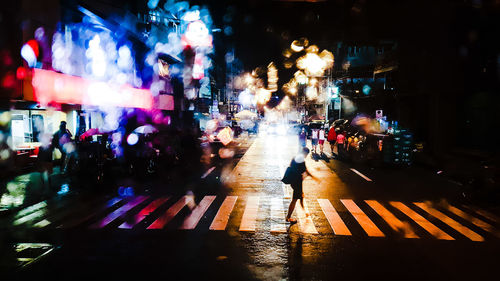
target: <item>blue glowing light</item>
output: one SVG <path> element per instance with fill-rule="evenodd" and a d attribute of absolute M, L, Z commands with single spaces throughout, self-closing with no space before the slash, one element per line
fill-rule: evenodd
<path fill-rule="evenodd" d="M 364 85 L 362 90 L 365 95 L 368 95 L 370 93 L 371 89 L 372 88 L 368 85 Z"/>
<path fill-rule="evenodd" d="M 125 195 L 128 196 L 134 196 L 134 189 L 131 187 L 127 187 L 125 190 Z"/>
<path fill-rule="evenodd" d="M 129 197 L 134 196 L 134 189 L 131 187 L 126 187 L 120 186 L 118 189 L 118 195 L 121 197 Z"/>
<path fill-rule="evenodd" d="M 68 193 L 69 191 L 69 185 L 67 184 L 63 184 L 62 183 L 61 188 L 58 192 L 57 191 L 58 195 L 62 195 Z"/>

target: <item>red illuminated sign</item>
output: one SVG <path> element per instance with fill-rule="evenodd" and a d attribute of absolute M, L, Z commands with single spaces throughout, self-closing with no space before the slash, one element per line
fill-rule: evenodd
<path fill-rule="evenodd" d="M 172 95 L 159 95 L 158 98 L 158 104 L 157 109 L 166 110 L 174 110 L 174 99 Z"/>
<path fill-rule="evenodd" d="M 132 86 L 125 84 L 121 85 L 89 80 L 79 77 L 59 73 L 52 71 L 40 69 L 33 69 L 33 78 L 32 82 L 34 93 L 34 100 L 43 104 L 55 103 L 78 104 L 101 106 L 112 106 L 151 109 L 153 104 L 153 97 L 149 90 L 133 88 Z"/>

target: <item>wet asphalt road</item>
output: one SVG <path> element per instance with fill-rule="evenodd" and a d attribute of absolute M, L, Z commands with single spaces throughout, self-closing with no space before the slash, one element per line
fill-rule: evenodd
<path fill-rule="evenodd" d="M 87 280 L 91 279 L 126 280 L 329 280 L 340 279 L 363 280 L 468 280 L 493 279 L 498 276 L 500 257 L 500 221 L 489 214 L 498 211 L 485 206 L 476 206 L 474 211 L 463 206 L 455 184 L 428 171 L 418 168 L 405 169 L 383 168 L 373 169 L 329 159 L 316 159 L 311 154 L 306 162 L 309 170 L 321 180 L 305 179 L 304 187 L 308 217 L 298 205 L 294 214 L 300 223 L 291 226 L 283 221 L 290 199 L 291 189 L 280 182 L 281 176 L 298 149 L 296 137 L 258 136 L 235 168 L 221 175 L 226 185 L 213 194 L 197 194 L 199 205 L 208 204 L 201 212 L 189 211 L 180 195 L 172 195 L 163 203 L 145 213 L 145 218 L 130 229 L 119 228 L 125 222 L 129 222 L 156 200 L 169 195 L 144 194 L 147 198 L 135 205 L 133 197 L 122 199 L 113 205 L 105 205 L 113 197 L 99 198 L 68 198 L 45 213 L 46 220 L 52 223 L 43 227 L 34 227 L 30 221 L 11 228 L 11 235 L 3 237 L 3 244 L 18 242 L 45 242 L 56 246 L 54 250 L 36 262 L 20 270 L 9 270 L 9 280 Z M 181 229 L 199 213 L 199 219 L 192 230 Z M 151 225 L 165 217 L 169 218 L 160 229 L 151 229 Z M 227 225 L 214 223 L 217 218 L 224 218 L 224 212 L 228 216 Z M 70 227 L 63 227 L 70 222 L 80 222 Z M 4 257 L 15 256 L 15 253 L 5 252 Z M 234 208 L 229 203 L 229 197 L 234 199 Z M 224 230 L 211 230 L 221 226 Z"/>

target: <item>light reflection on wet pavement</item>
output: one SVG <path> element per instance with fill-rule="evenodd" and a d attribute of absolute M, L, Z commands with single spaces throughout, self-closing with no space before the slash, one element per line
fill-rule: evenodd
<path fill-rule="evenodd" d="M 394 213 L 398 218 L 390 216 L 380 217 L 377 213 L 380 209 L 379 203 L 390 209 L 389 202 L 370 200 L 353 196 L 350 191 L 357 187 L 344 181 L 347 176 L 331 170 L 323 160 L 316 161 L 309 156 L 306 161 L 311 172 L 321 179 L 320 183 L 306 178 L 304 185 L 306 207 L 310 213 L 310 229 L 306 229 L 305 215 L 298 202 L 293 217 L 298 218 L 299 223 L 291 226 L 283 221 L 290 202 L 289 187 L 284 188 L 281 179 L 283 172 L 299 149 L 296 137 L 260 136 L 253 143 L 230 174 L 227 182 L 228 190 L 214 197 L 206 196 L 213 200 L 194 230 L 178 230 L 184 220 L 192 215 L 184 207 L 164 228 L 152 230 L 145 228 L 179 201 L 179 197 L 174 196 L 131 230 L 119 228 L 120 224 L 128 219 L 120 217 L 134 199 L 100 199 L 98 203 L 82 209 L 91 209 L 91 220 L 85 210 L 73 219 L 86 222 L 75 229 L 48 229 L 47 233 L 75 234 L 75 238 L 63 240 L 63 253 L 57 258 L 60 262 L 72 257 L 74 251 L 79 253 L 79 260 L 86 264 L 113 264 L 119 261 L 124 264 L 138 264 L 137 267 L 155 267 L 166 263 L 171 270 L 179 270 L 180 275 L 186 274 L 185 269 L 192 267 L 209 271 L 211 277 L 239 276 L 235 279 L 282 280 L 320 280 L 329 279 L 333 276 L 343 277 L 350 276 L 354 279 L 371 278 L 370 272 L 380 272 L 386 266 L 400 262 L 404 264 L 400 271 L 409 271 L 415 276 L 425 276 L 425 272 L 433 271 L 441 266 L 447 268 L 441 276 L 461 276 L 456 272 L 452 272 L 453 265 L 457 263 L 455 251 L 466 251 L 474 248 L 476 255 L 469 256 L 468 260 L 491 255 L 497 248 L 475 244 L 426 215 L 425 217 L 457 238 L 453 241 L 442 241 L 421 229 L 413 222 L 404 219 L 403 214 Z M 235 196 L 234 210 L 227 209 L 229 219 L 227 227 L 213 231 L 209 228 L 227 195 Z M 414 230 L 419 239 L 406 239 L 388 223 L 393 223 L 402 218 L 406 224 Z M 99 229 L 92 229 L 87 227 L 114 212 L 116 220 Z M 345 224 L 344 233 L 336 233 L 335 228 L 327 218 L 327 212 L 339 212 L 336 224 Z M 371 237 L 362 224 L 368 218 L 385 237 Z M 20 219 L 46 207 L 43 203 L 23 211 L 14 219 Z M 472 222 L 492 232 L 497 225 L 487 219 Z M 152 196 L 129 213 L 133 215 L 157 198 Z M 375 189 L 373 183 L 367 183 L 359 178 L 360 188 Z M 321 207 L 318 198 L 331 205 L 327 211 Z M 435 260 L 436 251 L 451 261 Z M 248 220 L 249 229 L 241 231 L 242 220 Z M 486 259 L 483 269 L 494 260 Z M 457 213 L 470 220 L 462 210 Z M 369 207 L 377 202 L 378 210 Z M 460 243 L 458 247 L 445 242 Z M 487 236 L 487 243 L 492 241 L 491 236 Z M 346 201 L 352 210 L 345 208 Z M 352 208 L 354 202 L 359 209 Z M 421 267 L 425 267 L 428 271 L 421 271 Z M 249 214 L 243 215 L 248 210 Z"/>
<path fill-rule="evenodd" d="M 283 171 L 289 164 L 298 151 L 298 140 L 292 137 L 272 136 L 262 136 L 257 139 L 234 169 L 231 185 L 233 193 L 243 197 L 251 194 L 261 198 L 257 220 L 258 230 L 254 233 L 240 233 L 240 246 L 248 251 L 251 263 L 246 266 L 260 280 L 276 280 L 289 277 L 290 262 L 294 264 L 294 269 L 297 265 L 314 257 L 317 253 L 315 248 L 311 243 L 316 239 L 310 235 L 300 233 L 298 224 L 292 225 L 286 224 L 287 233 L 271 233 L 272 223 L 277 223 L 277 218 L 270 218 L 272 199 L 277 197 L 282 198 L 283 210 L 283 223 L 290 199 L 284 199 L 285 195 L 281 179 Z M 237 204 L 235 217 L 239 217 L 244 209 L 241 204 Z M 304 188 L 306 198 L 312 195 L 307 193 L 312 187 L 307 185 Z M 308 202 L 307 207 L 311 209 L 318 207 Z M 301 208 L 298 202 L 295 213 L 297 215 L 297 209 Z"/>

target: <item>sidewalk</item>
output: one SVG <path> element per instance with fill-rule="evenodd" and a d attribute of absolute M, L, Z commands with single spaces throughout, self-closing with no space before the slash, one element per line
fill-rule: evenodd
<path fill-rule="evenodd" d="M 71 185 L 72 180 L 78 180 L 78 177 L 70 178 L 65 176 L 60 173 L 60 169 L 57 165 L 50 176 L 50 180 L 51 184 L 50 188 L 42 184 L 41 174 L 37 171 L 33 171 L 18 175 L 6 182 L 5 187 L 1 190 L 0 199 L 0 216 L 15 212 L 30 205 L 39 203 L 43 201 L 61 197 L 74 192 L 86 192 L 75 186 Z M 236 139 L 233 146 L 235 155 L 231 163 L 231 169 L 234 168 L 240 159 L 253 142 L 256 135 L 242 135 Z M 117 186 L 121 183 L 130 183 L 130 186 L 134 186 L 137 192 L 143 188 L 147 189 L 152 185 L 162 185 L 164 190 L 166 183 L 163 176 L 157 176 L 158 180 L 139 182 L 131 178 L 129 179 L 121 178 L 112 180 Z M 97 192 L 96 190 L 89 188 L 89 192 Z M 102 192 L 110 192 L 109 187 Z M 64 193 L 66 185 L 69 189 Z M 114 191 L 117 190 L 113 188 L 110 190 Z M 60 189 L 64 186 L 63 190 Z"/>
<path fill-rule="evenodd" d="M 42 183 L 41 173 L 34 171 L 16 176 L 5 184 L 5 189 L 2 190 L 3 194 L 0 194 L 0 214 L 14 212 L 25 207 L 42 201 L 47 200 L 73 192 L 70 185 L 70 179 L 60 173 L 60 167 L 54 167 L 53 172 L 49 177 L 50 179 L 50 187 Z"/>

